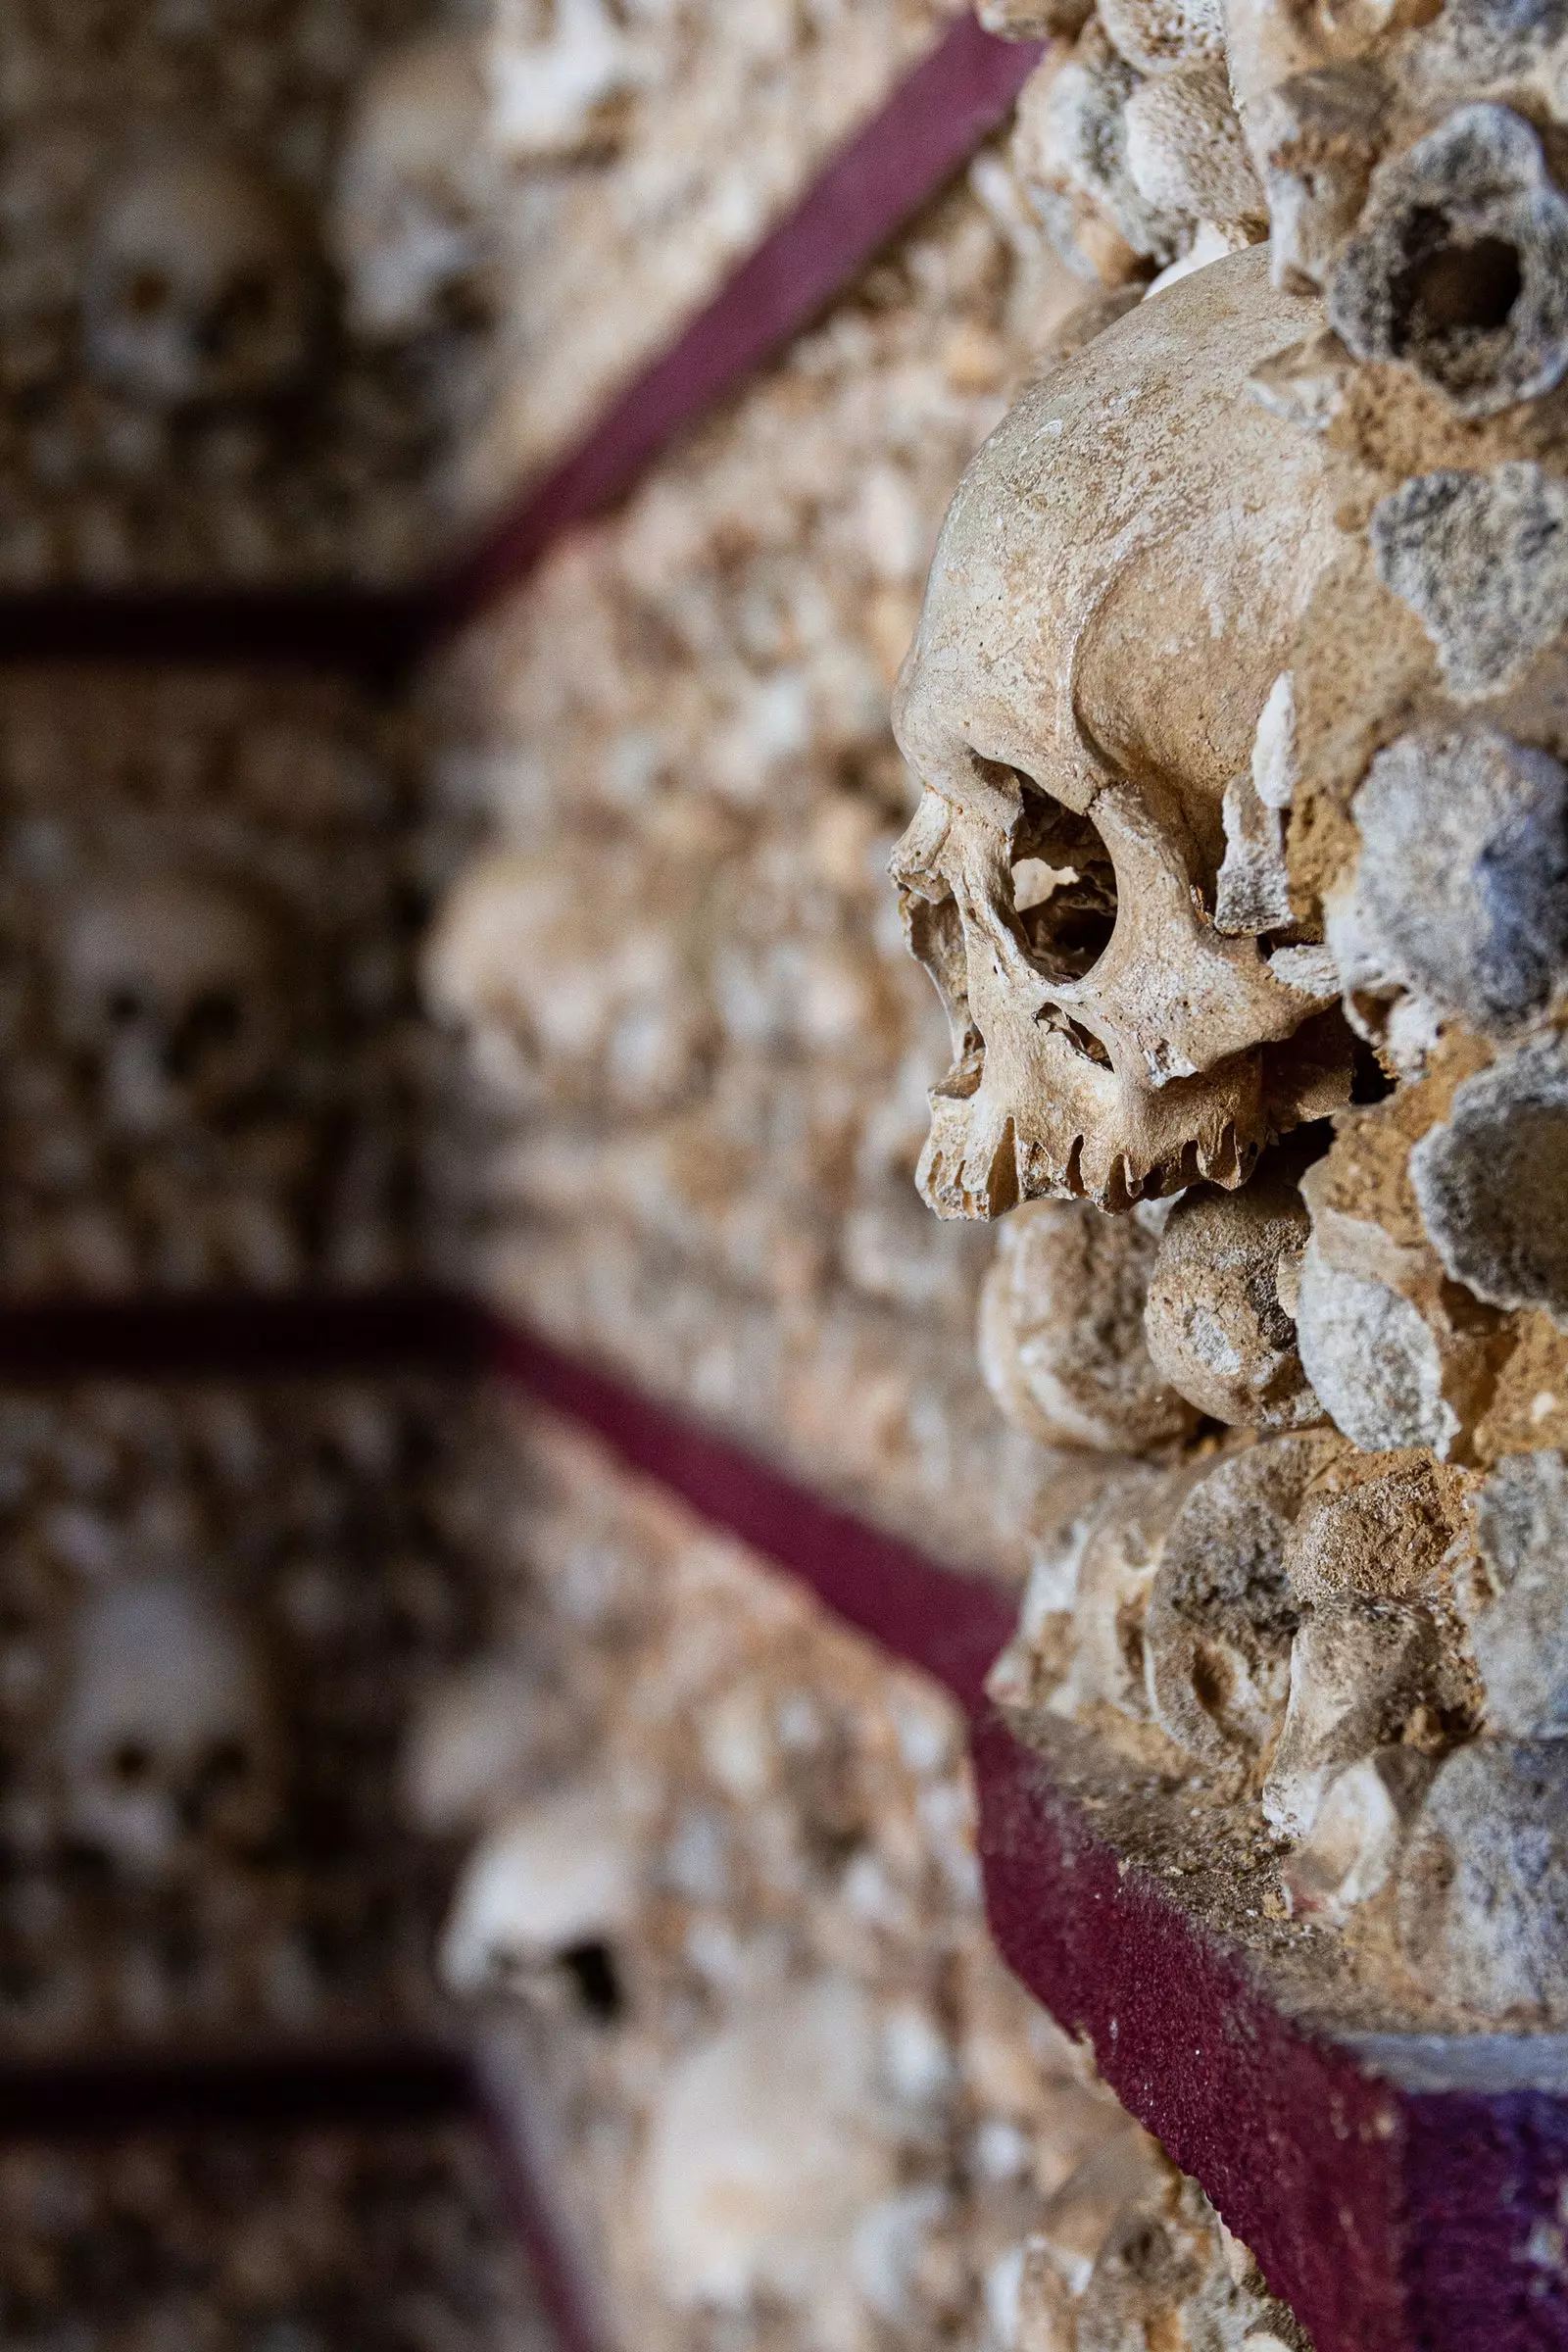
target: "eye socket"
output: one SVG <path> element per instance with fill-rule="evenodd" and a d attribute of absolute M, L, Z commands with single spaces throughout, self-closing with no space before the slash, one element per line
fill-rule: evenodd
<path fill-rule="evenodd" d="M 244 1008 L 237 995 L 231 990 L 211 990 L 196 998 L 170 1038 L 166 1059 L 169 1076 L 180 1081 L 189 1078 L 206 1055 L 233 1045 L 244 1026 Z"/>
<path fill-rule="evenodd" d="M 148 320 L 163 315 L 171 305 L 173 290 L 165 272 L 152 268 L 143 268 L 132 272 L 126 281 L 123 292 L 123 307 L 130 317 L 139 320 Z"/>
<path fill-rule="evenodd" d="M 117 1744 L 110 1757 L 110 1766 L 113 1777 L 126 1787 L 134 1787 L 148 1780 L 153 1767 L 153 1755 L 145 1742 L 128 1738 Z"/>
<path fill-rule="evenodd" d="M 1089 815 L 1074 813 L 1025 780 L 1022 814 L 1014 832 L 1011 859 L 1013 908 L 1034 961 L 1048 978 L 1060 982 L 1082 979 L 1108 948 L 1118 915 L 1115 870 L 1102 839 Z"/>
<path fill-rule="evenodd" d="M 121 988 L 112 992 L 106 1001 L 105 1009 L 109 1021 L 116 1026 L 129 1026 L 141 1018 L 145 1010 L 144 1001 L 133 989 Z"/>
<path fill-rule="evenodd" d="M 572 1946 L 561 1953 L 561 1964 L 573 1983 L 579 1999 L 585 2011 L 599 2022 L 608 2024 L 619 2017 L 624 2007 L 624 1997 L 612 1947 L 595 1939 Z"/>

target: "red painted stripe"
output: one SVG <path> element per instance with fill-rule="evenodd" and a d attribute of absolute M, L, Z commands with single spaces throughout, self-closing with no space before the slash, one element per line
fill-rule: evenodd
<path fill-rule="evenodd" d="M 987 33 L 966 14 L 915 69 L 683 333 L 610 406 L 581 443 L 435 587 L 445 626 L 461 624 L 519 582 L 564 530 L 612 507 L 669 443 L 777 353 L 856 278 L 901 226 L 944 186 L 985 138 L 1006 119 L 1019 90 L 1043 52 L 1041 43 L 1006 43 Z"/>
<path fill-rule="evenodd" d="M 377 683 L 396 681 L 432 637 L 468 621 L 521 581 L 563 532 L 613 506 L 666 447 L 817 317 L 1006 118 L 1042 45 L 1001 42 L 965 16 L 912 72 L 669 348 L 645 368 L 546 477 L 486 528 L 467 552 L 436 564 L 433 578 L 400 593 L 341 586 L 161 591 L 62 589 L 0 596 L 0 665 L 54 662 L 245 663 L 340 669 Z"/>
<path fill-rule="evenodd" d="M 658 1481 L 703 1516 L 801 1579 L 839 1615 L 900 1657 L 940 1679 L 972 1714 L 983 1708 L 985 1673 L 1012 1631 L 1018 1601 L 980 1570 L 968 1573 L 938 1563 L 909 1544 L 840 1509 L 740 1447 L 530 1334 L 498 1325 L 495 1342 L 498 1369 L 541 1402 L 593 1430 L 626 1465 Z"/>

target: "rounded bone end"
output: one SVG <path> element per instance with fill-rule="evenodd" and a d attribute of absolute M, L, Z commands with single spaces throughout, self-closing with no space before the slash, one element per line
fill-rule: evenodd
<path fill-rule="evenodd" d="M 1157 1243 L 1135 1218 L 1110 1219 L 1086 1201 L 1038 1200 L 1016 1209 L 1001 1229 L 998 1253 L 983 1289 L 979 1334 L 982 1371 L 1001 1411 L 1014 1427 L 1046 1444 L 1110 1453 L 1141 1452 L 1190 1436 L 1199 1418 L 1192 1405 L 1169 1385 L 1152 1362 L 1144 1335 L 1144 1305 Z"/>
<path fill-rule="evenodd" d="M 1281 1173 L 1264 1172 L 1237 1194 L 1196 1190 L 1177 1203 L 1167 1223 L 1151 1275 L 1144 1322 L 1150 1357 L 1156 1374 L 1200 1411 L 1232 1426 L 1283 1431 L 1314 1425 L 1326 1417 L 1299 1359 L 1294 1309 L 1300 1262 L 1309 1233 L 1309 1215 L 1296 1186 Z"/>

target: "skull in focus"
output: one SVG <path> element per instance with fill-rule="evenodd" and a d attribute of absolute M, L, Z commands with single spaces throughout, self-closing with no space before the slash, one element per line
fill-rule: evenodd
<path fill-rule="evenodd" d="M 172 408 L 271 394 L 297 377 L 308 358 L 318 306 L 319 281 L 308 238 L 290 201 L 254 170 L 226 156 L 186 152 L 159 157 L 113 189 L 94 229 L 83 296 L 85 340 L 90 366 L 100 377 L 157 405 Z"/>
<path fill-rule="evenodd" d="M 68 1824 L 74 1837 L 129 1876 L 162 1878 L 212 1852 L 253 1849 L 275 1828 L 279 1809 L 279 1761 L 266 1665 L 244 1628 L 194 1577 L 169 1571 L 114 1584 L 83 1602 L 74 1624 L 71 1682 L 62 1716 L 60 1760 Z"/>
<path fill-rule="evenodd" d="M 230 1115 L 263 1089 L 277 1067 L 286 1042 L 282 985 L 284 958 L 274 920 L 265 908 L 218 882 L 172 873 L 144 879 L 118 878 L 88 885 L 65 907 L 58 936 L 53 1012 L 56 1029 L 88 1080 L 98 1114 L 114 1132 L 146 1138 Z"/>
<path fill-rule="evenodd" d="M 416 41 L 387 57 L 366 81 L 358 96 L 338 180 L 332 221 L 332 244 L 348 289 L 348 317 L 354 330 L 371 339 L 397 339 L 442 326 L 454 313 L 483 311 L 488 251 L 487 215 L 499 194 L 496 159 L 487 137 L 487 105 L 481 56 L 470 38 L 452 36 Z"/>
<path fill-rule="evenodd" d="M 1238 1186 L 1271 1138 L 1346 1100 L 1349 1044 L 1324 976 L 1287 931 L 1279 941 L 1216 925 L 1227 788 L 1244 775 L 1316 579 L 1340 545 L 1321 442 L 1286 427 L 1245 394 L 1246 377 L 1301 320 L 1302 305 L 1269 288 L 1266 256 L 1250 251 L 1189 275 L 1131 313 L 1023 397 L 969 468 L 950 511 L 894 712 L 900 745 L 925 789 L 892 862 L 911 945 L 945 997 L 954 1033 L 955 1063 L 932 1095 L 933 1124 L 918 1182 L 939 1215 L 988 1217 L 1030 1198 L 1083 1196 L 1112 1210 L 1204 1180 Z"/>

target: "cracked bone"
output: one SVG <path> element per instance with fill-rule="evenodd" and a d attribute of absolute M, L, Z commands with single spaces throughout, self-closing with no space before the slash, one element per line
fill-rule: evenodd
<path fill-rule="evenodd" d="M 940 1214 L 986 1216 L 1032 1197 L 1082 1195 L 1113 1209 L 1203 1178 L 1234 1187 L 1271 1137 L 1344 1100 L 1348 1067 L 1339 1013 L 1273 973 L 1254 939 L 1220 935 L 1202 906 L 1222 860 L 1224 788 L 1246 762 L 1306 600 L 1336 542 L 1321 448 L 1244 398 L 1247 376 L 1300 314 L 1269 288 L 1263 257 L 1247 253 L 1193 274 L 1114 324 L 1022 400 L 966 474 L 945 528 L 896 706 L 896 732 L 925 795 L 893 859 L 911 943 L 948 1004 L 956 1062 L 936 1091 L 920 1189 Z M 1127 423 L 1116 466 L 1102 464 L 1102 416 L 1112 397 Z M 1016 621 L 1000 650 L 988 616 L 1001 603 Z M 1202 699 L 1203 721 L 1184 718 L 1186 690 Z M 1038 897 L 1040 868 L 1063 878 Z"/>
<path fill-rule="evenodd" d="M 196 1575 L 168 1572 L 133 1577 L 95 1593 L 80 1605 L 72 1633 L 73 1668 L 60 1721 L 59 1757 L 67 1814 L 74 1836 L 131 1877 L 158 1879 L 199 1866 L 215 1852 L 258 1844 L 274 1827 L 281 1805 L 280 1756 L 269 1675 L 257 1644 L 241 1622 L 211 1595 Z"/>
<path fill-rule="evenodd" d="M 1300 1363 L 1294 1311 L 1301 1259 L 1310 1229 L 1306 1207 L 1288 1171 L 1266 1164 L 1234 1195 L 1195 1187 L 1177 1201 L 1165 1226 L 1149 1283 L 1145 1321 L 1151 1356 L 1161 1376 L 1200 1411 L 1231 1425 L 1282 1431 L 1321 1421 L 1325 1415 Z"/>
<path fill-rule="evenodd" d="M 981 1369 L 1002 1412 L 1016 1428 L 1048 1445 L 1085 1447 L 1102 1452 L 1134 1454 L 1189 1435 L 1197 1416 L 1152 1362 L 1144 1335 L 1144 1303 L 1158 1242 L 1134 1219 L 1109 1220 L 1088 1202 L 1035 1201 L 1020 1208 L 1001 1225 L 996 1257 L 982 1292 L 979 1343 Z"/>
<path fill-rule="evenodd" d="M 224 154 L 172 153 L 141 166 L 110 192 L 93 234 L 83 292 L 83 323 L 89 366 L 100 377 L 161 407 L 253 398 L 284 387 L 300 373 L 308 359 L 318 302 L 318 268 L 299 221 L 285 198 L 252 168 Z"/>
<path fill-rule="evenodd" d="M 442 328 L 463 311 L 481 316 L 489 301 L 489 216 L 501 193 L 494 153 L 488 142 L 482 56 L 471 37 L 452 35 L 415 41 L 382 60 L 358 90 L 334 194 L 331 221 L 333 252 L 346 283 L 348 325 L 368 340 L 395 340 Z"/>

